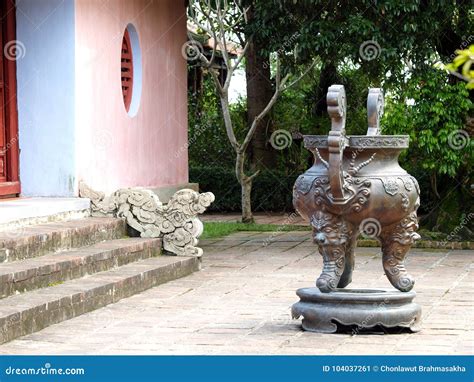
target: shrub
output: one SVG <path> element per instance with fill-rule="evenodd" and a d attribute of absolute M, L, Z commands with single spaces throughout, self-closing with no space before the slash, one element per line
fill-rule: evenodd
<path fill-rule="evenodd" d="M 207 167 L 204 166 L 200 167 L 190 167 L 189 176 L 191 182 L 199 183 L 201 193 L 202 192 L 212 191 L 216 197 L 215 201 L 208 210 L 215 212 L 241 212 L 241 189 L 233 171 L 225 168 Z M 261 172 L 254 180 L 252 192 L 252 206 L 254 212 L 261 211 L 276 212 L 289 211 L 293 211 L 292 200 L 292 189 L 298 174 L 289 175 L 279 171 L 271 171 L 267 170 Z"/>

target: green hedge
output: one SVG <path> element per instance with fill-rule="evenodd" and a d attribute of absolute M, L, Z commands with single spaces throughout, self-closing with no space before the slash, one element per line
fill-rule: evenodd
<path fill-rule="evenodd" d="M 199 183 L 200 188 L 200 192 L 212 191 L 216 197 L 216 200 L 208 210 L 215 212 L 241 212 L 241 189 L 233 171 L 224 168 L 208 167 L 202 167 L 191 167 L 189 172 L 190 182 Z M 290 175 L 276 171 L 263 171 L 254 179 L 252 193 L 252 207 L 254 212 L 261 211 L 281 212 L 285 211 L 289 212 L 294 210 L 292 203 L 292 189 L 298 174 Z"/>

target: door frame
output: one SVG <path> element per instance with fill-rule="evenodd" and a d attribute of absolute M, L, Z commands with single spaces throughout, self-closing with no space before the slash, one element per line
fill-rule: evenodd
<path fill-rule="evenodd" d="M 7 181 L 0 183 L 0 197 L 20 195 L 21 190 L 21 186 L 19 174 L 19 141 L 18 126 L 17 93 L 16 60 L 6 59 L 4 56 L 4 79 L 5 99 L 0 101 L 4 103 L 5 111 L 5 124 L 7 148 L 6 155 L 6 167 Z M 16 15 L 15 0 L 0 0 L 1 2 L 3 20 L 2 24 L 4 39 L 3 44 L 16 40 Z M 3 45 L 1 54 L 5 54 Z"/>

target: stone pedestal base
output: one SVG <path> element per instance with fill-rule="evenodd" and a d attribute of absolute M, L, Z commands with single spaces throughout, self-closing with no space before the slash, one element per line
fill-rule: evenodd
<path fill-rule="evenodd" d="M 357 289 L 338 289 L 334 292 L 326 293 L 320 292 L 318 288 L 301 288 L 296 292 L 301 300 L 292 306 L 292 314 L 293 318 L 303 317 L 302 326 L 304 330 L 321 333 L 335 333 L 339 327 L 352 327 L 354 333 L 364 329 L 377 327 L 388 328 L 409 328 L 412 332 L 420 331 L 421 307 L 412 301 L 416 295 L 414 291 L 406 292 L 391 290 Z"/>

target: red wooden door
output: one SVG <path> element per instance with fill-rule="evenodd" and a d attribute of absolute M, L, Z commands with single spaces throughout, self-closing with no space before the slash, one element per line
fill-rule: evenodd
<path fill-rule="evenodd" d="M 20 193 L 19 169 L 18 163 L 19 159 L 18 128 L 16 86 L 16 63 L 18 50 L 15 47 L 16 42 L 15 25 L 15 0 L 0 0 L 1 25 L 0 26 L 0 43 L 2 50 L 0 57 L 0 197 L 8 195 L 16 195 Z"/>
<path fill-rule="evenodd" d="M 0 183 L 5 183 L 7 180 L 7 161 L 6 157 L 7 149 L 7 134 L 5 122 L 5 93 L 4 72 L 3 68 L 4 60 L 4 56 L 2 53 L 0 61 L 0 101 L 1 99 L 0 106 Z M 3 41 L 3 35 L 1 27 L 0 29 L 0 41 L 4 42 Z"/>

